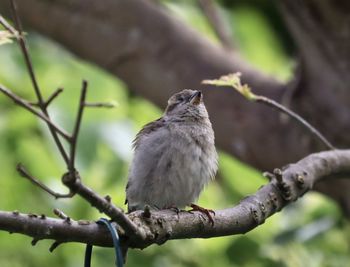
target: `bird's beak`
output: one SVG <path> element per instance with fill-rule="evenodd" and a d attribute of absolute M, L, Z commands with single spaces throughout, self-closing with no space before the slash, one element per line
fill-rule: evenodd
<path fill-rule="evenodd" d="M 197 91 L 191 96 L 190 101 L 190 103 L 194 105 L 198 105 L 200 104 L 202 99 L 202 95 L 201 91 Z"/>

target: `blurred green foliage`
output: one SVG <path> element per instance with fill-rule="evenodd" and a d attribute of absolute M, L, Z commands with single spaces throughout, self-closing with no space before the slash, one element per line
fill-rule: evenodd
<path fill-rule="evenodd" d="M 46 97 L 57 87 L 64 87 L 64 91 L 50 108 L 53 119 L 67 129 L 71 129 L 76 113 L 81 82 L 83 78 L 89 81 L 88 101 L 117 101 L 116 109 L 88 109 L 84 115 L 78 150 L 78 167 L 86 184 L 102 195 L 110 194 L 116 205 L 124 207 L 124 191 L 131 154 L 131 142 L 136 132 L 146 123 L 159 117 L 162 112 L 150 103 L 140 98 L 131 96 L 121 81 L 96 67 L 73 56 L 57 45 L 31 32 L 29 38 L 30 49 L 39 83 Z M 152 246 L 142 251 L 133 249 L 129 253 L 127 266 L 250 266 L 291 266 L 350 266 L 350 244 L 349 224 L 343 220 L 338 208 L 332 201 L 315 193 L 308 193 L 305 197 L 271 218 L 264 224 L 245 235 L 207 239 L 199 239 L 171 241 L 161 246 Z M 30 114 L 14 104 L 5 97 L 0 95 L 0 197 L 0 210 L 42 213 L 51 216 L 53 208 L 59 208 L 75 219 L 97 220 L 101 215 L 80 198 L 55 200 L 20 177 L 15 171 L 15 165 L 20 161 L 36 176 L 55 190 L 62 192 L 66 190 L 60 183 L 60 176 L 64 171 L 64 166 L 45 126 Z M 243 56 L 254 65 L 264 71 L 284 80 L 290 77 L 293 62 L 288 56 L 277 34 L 273 31 L 261 9 L 251 6 L 228 8 L 222 11 L 234 32 L 235 40 Z M 25 266 L 83 266 L 84 244 L 63 244 L 51 254 L 47 251 L 52 241 L 40 241 L 34 248 L 30 244 L 30 239 L 25 236 L 0 231 L 0 266 L 8 267 Z M 258 172 L 239 162 L 228 155 L 220 152 L 220 169 L 217 181 L 209 185 L 198 201 L 203 206 L 218 209 L 232 206 L 243 197 L 253 193 L 266 182 Z M 35 100 L 21 54 L 15 44 L 0 46 L 0 82 L 25 98 Z M 216 42 L 215 35 L 206 19 L 201 13 L 194 1 L 161 1 L 177 16 Z M 95 248 L 93 254 L 93 266 L 112 266 L 114 257 L 112 249 Z"/>

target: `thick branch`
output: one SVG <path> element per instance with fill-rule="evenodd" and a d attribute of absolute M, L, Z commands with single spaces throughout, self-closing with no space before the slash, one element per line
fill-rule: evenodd
<path fill-rule="evenodd" d="M 46 239 L 52 239 L 61 242 L 75 242 L 88 243 L 101 246 L 112 246 L 112 241 L 108 232 L 104 227 L 92 222 L 78 221 L 71 220 L 69 223 L 61 219 L 49 218 L 45 216 L 41 216 L 30 214 L 20 214 L 17 212 L 8 212 L 0 211 L 0 229 L 12 233 L 20 233 L 32 237 L 37 240 Z"/>
<path fill-rule="evenodd" d="M 350 150 L 335 150 L 310 155 L 296 163 L 288 166 L 282 171 L 278 169 L 274 171 L 273 178 L 269 183 L 258 190 L 255 194 L 243 199 L 236 207 L 216 211 L 215 222 L 213 226 L 199 213 L 180 212 L 178 215 L 172 211 L 168 210 L 152 212 L 150 216 L 145 216 L 144 211 L 137 211 L 128 215 L 133 222 L 138 225 L 139 230 L 143 231 L 146 235 L 143 240 L 128 240 L 127 245 L 136 248 L 143 248 L 155 243 L 161 244 L 170 239 L 197 238 L 205 238 L 246 233 L 261 224 L 269 217 L 300 197 L 312 188 L 315 183 L 323 179 L 338 175 L 346 177 L 350 174 Z M 13 212 L 0 212 L 0 229 L 11 232 L 24 234 L 37 239 L 54 239 L 60 242 L 79 242 L 102 246 L 111 246 L 111 241 L 105 230 L 93 223 L 88 225 L 69 220 L 60 220 L 48 218 L 44 219 L 39 216 L 20 214 Z"/>
<path fill-rule="evenodd" d="M 106 197 L 104 198 L 100 196 L 92 190 L 83 184 L 81 182 L 78 172 L 69 172 L 62 176 L 62 182 L 73 192 L 79 195 L 94 207 L 108 216 L 114 221 L 118 223 L 131 238 L 139 239 L 145 237 L 145 233 L 140 229 L 124 214 L 123 210 L 117 207 L 111 203 L 110 197 Z"/>

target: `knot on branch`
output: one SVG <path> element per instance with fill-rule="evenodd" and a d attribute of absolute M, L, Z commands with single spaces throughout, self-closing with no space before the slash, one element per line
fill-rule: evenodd
<path fill-rule="evenodd" d="M 280 189 L 283 199 L 287 201 L 291 201 L 292 199 L 292 194 L 291 185 L 286 182 L 283 176 L 283 173 L 281 169 L 275 168 L 277 169 L 274 169 L 273 173 L 276 180 L 277 187 Z"/>
<path fill-rule="evenodd" d="M 81 184 L 81 180 L 79 172 L 75 170 L 74 172 L 66 172 L 62 177 L 62 183 L 68 187 L 71 191 L 75 192 L 80 184 Z"/>
<path fill-rule="evenodd" d="M 296 182 L 298 188 L 300 189 L 304 189 L 305 187 L 305 179 L 304 175 L 300 174 L 296 174 L 294 178 Z"/>
<path fill-rule="evenodd" d="M 152 217 L 151 216 L 151 212 L 150 207 L 149 205 L 145 205 L 143 213 L 142 212 L 143 217 L 148 218 Z"/>
<path fill-rule="evenodd" d="M 278 199 L 277 195 L 273 192 L 270 192 L 268 195 L 268 203 L 271 204 L 272 208 L 277 210 L 278 206 Z"/>
<path fill-rule="evenodd" d="M 268 207 L 272 204 L 268 199 L 265 203 L 260 200 L 255 196 L 250 196 L 241 201 L 242 205 L 244 201 L 248 203 L 249 212 L 252 219 L 256 225 L 259 225 L 264 223 L 266 218 L 268 217 Z"/>

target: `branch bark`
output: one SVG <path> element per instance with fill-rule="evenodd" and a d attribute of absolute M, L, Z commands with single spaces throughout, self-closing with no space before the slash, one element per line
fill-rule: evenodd
<path fill-rule="evenodd" d="M 134 248 L 144 248 L 152 244 L 160 244 L 172 239 L 197 238 L 208 238 L 228 235 L 243 234 L 263 223 L 269 217 L 308 192 L 318 181 L 337 176 L 348 177 L 350 172 L 350 150 L 335 150 L 310 155 L 294 164 L 289 165 L 282 170 L 276 169 L 270 182 L 261 188 L 253 195 L 243 199 L 239 204 L 231 208 L 215 211 L 213 226 L 198 212 L 181 212 L 177 214 L 171 210 L 153 211 L 147 217 L 143 211 L 137 211 L 127 215 L 138 227 L 139 231 L 146 233 L 143 239 L 133 239 L 121 232 L 123 244 Z M 14 233 L 19 233 L 30 236 L 36 240 L 47 239 L 55 239 L 58 243 L 73 242 L 87 243 L 100 246 L 111 246 L 112 242 L 106 229 L 92 222 L 88 223 L 70 220 L 56 219 L 23 214 L 16 212 L 0 212 L 0 229 Z"/>

